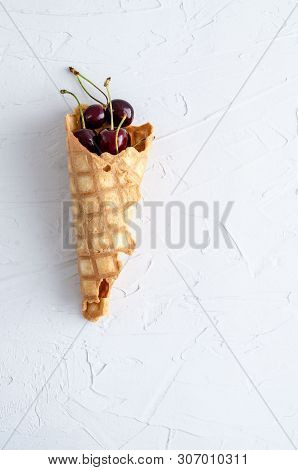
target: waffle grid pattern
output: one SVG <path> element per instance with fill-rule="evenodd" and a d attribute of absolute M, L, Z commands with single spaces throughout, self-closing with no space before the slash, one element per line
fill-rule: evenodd
<path fill-rule="evenodd" d="M 71 170 L 70 177 L 76 192 L 71 191 L 75 206 L 77 203 L 78 211 L 75 221 L 77 228 L 78 258 L 79 271 L 83 290 L 86 300 L 92 301 L 97 299 L 97 294 L 85 295 L 89 292 L 94 292 L 94 283 L 96 293 L 102 279 L 116 278 L 121 268 L 117 254 L 119 252 L 130 253 L 134 250 L 135 243 L 124 224 L 120 226 L 109 223 L 109 212 L 117 218 L 121 220 L 126 209 L 126 205 L 123 200 L 122 193 L 125 189 L 125 185 L 120 185 L 117 175 L 113 175 L 116 184 L 108 189 L 100 187 L 99 178 L 96 177 L 96 170 L 93 164 L 91 155 L 86 155 L 90 170 L 75 173 L 72 163 L 70 162 Z M 81 192 L 79 183 L 80 178 L 92 178 L 93 186 L 91 192 Z M 104 198 L 104 192 L 113 193 L 114 196 L 112 202 Z M 121 236 L 123 244 L 119 247 L 116 241 Z M 88 198 L 88 202 L 85 204 L 81 201 Z M 115 206 L 115 198 L 120 204 Z M 92 224 L 91 220 L 95 220 L 95 224 Z M 96 232 L 96 225 L 100 230 Z M 93 209 L 99 208 L 100 215 L 98 211 Z M 99 244 L 95 242 L 101 240 Z"/>
<path fill-rule="evenodd" d="M 135 241 L 130 232 L 125 220 L 127 208 L 138 201 L 140 197 L 139 186 L 143 176 L 147 157 L 147 151 L 138 152 L 135 148 L 128 148 L 118 160 L 106 153 L 100 158 L 85 150 L 74 136 L 71 127 L 74 115 L 68 115 L 72 120 L 70 124 L 66 121 L 68 136 L 70 186 L 74 205 L 73 210 L 77 241 L 78 265 L 80 277 L 82 294 L 85 302 L 98 302 L 99 287 L 102 280 L 106 279 L 110 287 L 119 274 L 122 266 L 118 258 L 119 253 L 131 254 L 135 247 Z M 132 141 L 142 140 L 137 136 L 139 128 L 144 134 L 143 125 L 136 129 L 136 136 L 132 130 Z"/>

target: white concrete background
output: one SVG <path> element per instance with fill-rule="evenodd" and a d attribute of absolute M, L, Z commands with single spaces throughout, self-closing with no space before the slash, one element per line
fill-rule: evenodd
<path fill-rule="evenodd" d="M 43 0 L 3 0 L 4 8 L 0 7 L 0 101 L 1 215 L 0 248 L 1 252 L 0 413 L 0 444 L 9 449 L 241 449 L 290 449 L 298 445 L 298 319 L 297 259 L 298 245 L 298 148 L 296 111 L 298 102 L 298 7 L 245 84 L 246 80 L 295 4 L 293 0 L 114 0 Z M 199 300 L 201 307 L 170 261 L 161 242 L 156 250 L 149 250 L 150 221 L 144 216 L 142 245 L 125 268 L 113 293 L 110 316 L 97 324 L 87 324 L 31 408 L 27 410 L 83 326 L 75 252 L 61 250 L 61 201 L 69 199 L 63 116 L 74 103 L 61 97 L 56 89 L 64 87 L 81 92 L 66 67 L 71 64 L 100 83 L 111 74 L 113 96 L 125 98 L 134 104 L 137 122 L 153 121 L 157 137 L 143 184 L 145 200 L 206 200 L 212 209 L 213 201 L 236 201 L 225 228 L 233 236 L 234 249 L 214 248 L 212 239 L 205 250 L 184 249 L 171 251 L 172 259 Z M 244 83 L 244 87 L 173 196 L 172 189 Z M 211 220 L 199 219 L 201 226 L 211 226 Z M 158 227 L 163 232 L 163 212 Z"/>

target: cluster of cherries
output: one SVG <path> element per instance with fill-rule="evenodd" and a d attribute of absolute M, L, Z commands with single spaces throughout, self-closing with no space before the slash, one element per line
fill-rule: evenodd
<path fill-rule="evenodd" d="M 130 145 L 130 137 L 125 127 L 129 126 L 133 120 L 134 114 L 133 108 L 127 101 L 120 99 L 111 100 L 109 88 L 110 78 L 107 78 L 104 84 L 107 94 L 103 92 L 100 88 L 72 67 L 69 67 L 70 72 L 75 75 L 83 89 L 98 104 L 93 104 L 86 108 L 84 112 L 76 95 L 68 90 L 60 90 L 60 94 L 70 94 L 76 99 L 80 112 L 82 128 L 74 133 L 82 145 L 87 148 L 90 152 L 100 155 L 105 152 L 115 155 L 124 150 Z M 106 98 L 106 105 L 89 93 L 83 84 L 82 79 L 88 82 L 100 92 Z M 95 129 L 101 129 L 98 133 Z"/>

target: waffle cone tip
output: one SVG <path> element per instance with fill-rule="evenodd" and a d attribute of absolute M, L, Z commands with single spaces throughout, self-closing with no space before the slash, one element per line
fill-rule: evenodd
<path fill-rule="evenodd" d="M 82 310 L 84 318 L 92 322 L 96 322 L 100 317 L 105 316 L 108 312 L 109 302 L 109 298 L 103 298 L 96 302 L 91 302 L 87 301 L 86 303 L 83 303 L 83 308 Z"/>

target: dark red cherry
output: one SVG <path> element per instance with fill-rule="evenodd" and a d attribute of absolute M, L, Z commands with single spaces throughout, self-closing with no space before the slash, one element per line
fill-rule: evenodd
<path fill-rule="evenodd" d="M 86 129 L 84 116 L 80 102 L 75 94 L 67 90 L 63 89 L 59 91 L 62 94 L 68 94 L 72 96 L 76 101 L 79 109 L 82 127 L 83 128 L 79 130 L 73 133 L 76 138 L 78 138 L 79 142 L 91 152 L 93 153 L 97 153 L 99 152 L 95 141 L 96 133 L 95 131 L 90 129 Z"/>
<path fill-rule="evenodd" d="M 84 116 L 86 128 L 91 129 L 97 129 L 101 127 L 105 121 L 106 120 L 105 115 L 105 108 L 100 104 L 93 104 L 95 105 L 90 105 L 84 112 Z"/>
<path fill-rule="evenodd" d="M 134 116 L 134 110 L 132 106 L 126 101 L 121 99 L 115 99 L 111 101 L 113 110 L 114 125 L 117 127 L 120 123 L 124 115 L 126 118 L 123 124 L 123 127 L 126 127 L 132 123 Z M 109 120 L 110 118 L 110 113 L 109 106 L 106 111 L 106 119 Z"/>
<path fill-rule="evenodd" d="M 118 132 L 118 152 L 116 146 L 116 135 L 117 131 L 115 128 L 114 130 L 108 129 L 104 129 L 97 134 L 96 142 L 98 146 L 101 153 L 107 152 L 113 155 L 115 155 L 126 149 L 130 143 L 130 137 L 128 133 L 124 128 L 120 128 Z"/>
<path fill-rule="evenodd" d="M 96 132 L 90 129 L 80 129 L 74 133 L 75 137 L 77 137 L 81 144 L 85 147 L 91 152 L 94 153 L 98 153 L 98 148 L 95 140 L 96 134 L 97 136 Z"/>

